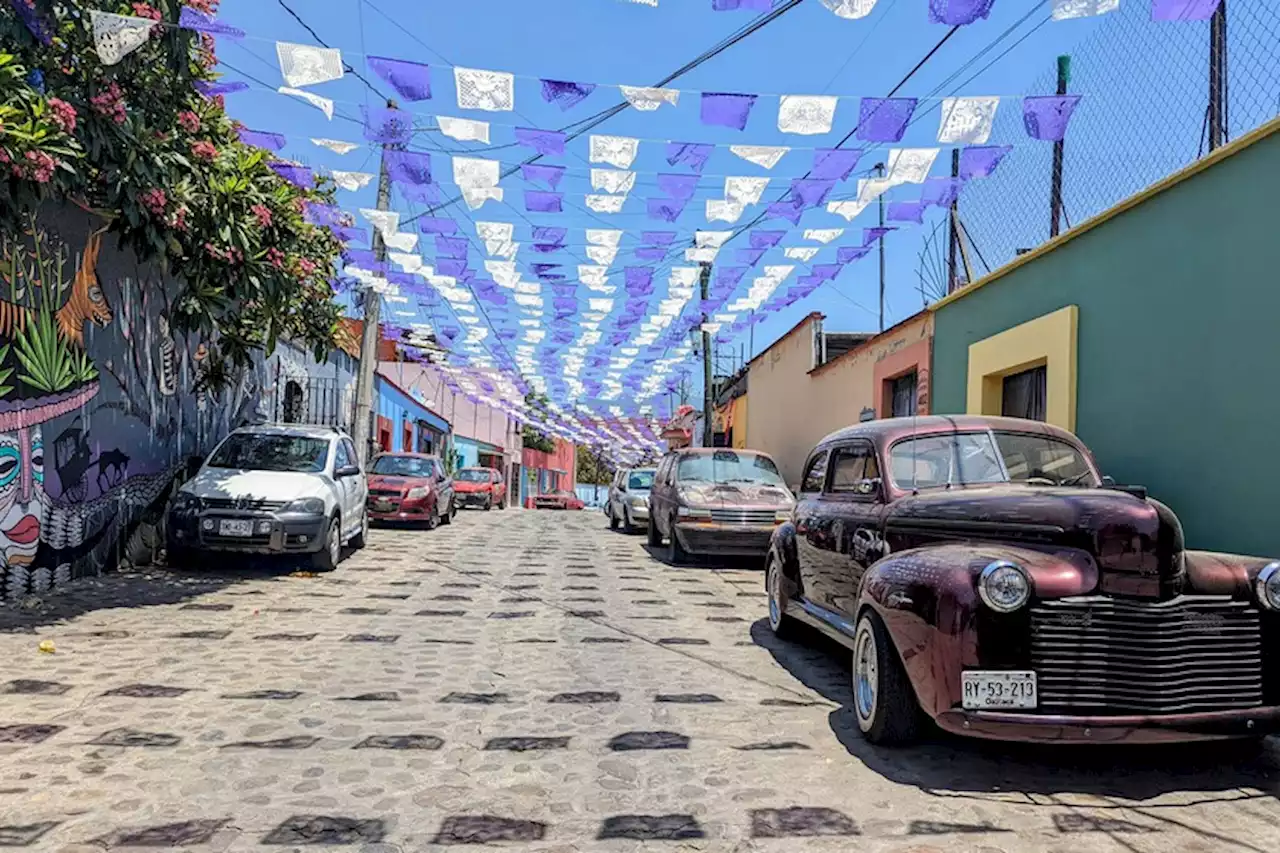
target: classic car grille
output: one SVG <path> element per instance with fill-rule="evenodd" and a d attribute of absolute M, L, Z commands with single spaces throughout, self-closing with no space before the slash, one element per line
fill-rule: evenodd
<path fill-rule="evenodd" d="M 233 510 L 271 511 L 285 507 L 286 501 L 275 501 L 251 499 L 201 498 L 202 507 L 210 509 Z"/>
<path fill-rule="evenodd" d="M 1260 617 L 1249 603 L 1218 597 L 1187 596 L 1160 603 L 1101 598 L 1067 599 L 1042 602 L 1031 608 L 1031 663 L 1037 674 L 1040 711 L 1078 714 L 1179 713 L 1247 708 L 1262 705 L 1263 691 Z"/>
<path fill-rule="evenodd" d="M 775 519 L 775 511 L 767 510 L 711 509 L 711 516 L 712 520 L 719 523 L 751 525 L 757 525 L 772 524 Z"/>

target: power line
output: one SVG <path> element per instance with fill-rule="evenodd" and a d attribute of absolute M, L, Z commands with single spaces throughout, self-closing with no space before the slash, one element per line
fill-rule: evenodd
<path fill-rule="evenodd" d="M 283 0 L 276 0 L 279 5 L 322 46 L 326 48 L 332 48 L 329 44 L 319 37 L 315 30 L 295 11 Z M 344 70 L 356 77 L 367 87 L 376 94 L 385 102 L 388 98 L 363 75 L 349 64 L 343 62 Z"/>

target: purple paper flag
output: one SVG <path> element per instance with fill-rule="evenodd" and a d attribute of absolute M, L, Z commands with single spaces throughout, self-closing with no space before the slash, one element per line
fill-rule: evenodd
<path fill-rule="evenodd" d="M 554 296 L 561 298 L 576 298 L 577 284 L 569 284 L 567 285 L 553 285 L 552 288 Z"/>
<path fill-rule="evenodd" d="M 772 8 L 773 0 L 712 0 L 712 7 L 713 11 L 753 10 L 757 11 L 768 11 Z"/>
<path fill-rule="evenodd" d="M 434 241 L 437 258 L 445 258 L 466 260 L 469 242 L 464 238 L 437 236 Z"/>
<path fill-rule="evenodd" d="M 339 241 L 344 243 L 357 242 L 368 243 L 368 230 L 349 227 L 331 227 L 331 230 Z"/>
<path fill-rule="evenodd" d="M 367 140 L 387 144 L 407 144 L 411 141 L 413 126 L 413 115 L 402 110 L 361 106 L 364 119 L 364 135 Z"/>
<path fill-rule="evenodd" d="M 834 264 L 815 264 L 810 269 L 810 275 L 816 278 L 820 278 L 824 280 L 834 280 L 843 268 L 843 264 L 838 263 Z"/>
<path fill-rule="evenodd" d="M 307 201 L 304 205 L 303 217 L 305 223 L 321 226 L 340 226 L 346 216 L 340 208 L 330 205 Z"/>
<path fill-rule="evenodd" d="M 940 23 L 954 26 L 959 25 L 966 25 L 980 18 L 988 17 L 995 0 L 929 0 L 929 19 L 931 23 Z"/>
<path fill-rule="evenodd" d="M 927 178 L 922 186 L 920 202 L 926 207 L 932 205 L 943 207 L 950 207 L 957 199 L 965 183 L 965 178 L 936 177 Z"/>
<path fill-rule="evenodd" d="M 553 213 L 562 213 L 562 193 L 526 190 L 524 195 L 526 210 L 530 212 Z"/>
<path fill-rule="evenodd" d="M 895 227 L 873 227 L 864 229 L 863 246 L 868 247 L 888 233 L 897 230 Z"/>
<path fill-rule="evenodd" d="M 835 180 L 842 181 L 848 178 L 856 166 L 863 152 L 861 149 L 817 149 L 814 153 L 813 165 L 809 177 L 817 179 Z"/>
<path fill-rule="evenodd" d="M 1212 17 L 1220 4 L 1221 0 L 1153 0 L 1151 10 L 1151 20 L 1156 21 L 1204 21 Z"/>
<path fill-rule="evenodd" d="M 1023 99 L 1023 110 L 1024 126 L 1028 136 L 1034 139 L 1049 141 L 1059 141 L 1064 138 L 1068 123 L 1081 97 L 1080 95 L 1048 95 L 1046 96 L 1028 96 Z"/>
<path fill-rule="evenodd" d="M 430 155 L 423 153 L 387 149 L 385 153 L 384 160 L 390 180 L 394 182 L 419 186 L 433 183 L 432 176 Z"/>
<path fill-rule="evenodd" d="M 647 211 L 650 218 L 668 222 L 675 222 L 682 213 L 687 202 L 686 200 L 679 200 L 656 198 L 649 198 L 647 202 Z"/>
<path fill-rule="evenodd" d="M 348 249 L 343 252 L 342 256 L 345 263 L 354 265 L 362 268 L 369 269 L 377 262 L 376 255 L 373 251 L 369 250 Z"/>
<path fill-rule="evenodd" d="M 545 243 L 561 243 L 566 239 L 568 231 L 567 228 L 560 227 L 540 226 L 535 226 L 532 230 L 532 238 L 534 242 Z"/>
<path fill-rule="evenodd" d="M 700 176 L 693 175 L 661 173 L 657 177 L 658 188 L 673 198 L 682 201 L 686 201 L 693 197 Z"/>
<path fill-rule="evenodd" d="M 565 172 L 565 168 L 561 166 L 530 164 L 522 164 L 521 169 L 522 177 L 526 182 L 535 183 L 542 183 L 553 189 L 557 188 Z"/>
<path fill-rule="evenodd" d="M 719 93 L 703 92 L 701 102 L 701 120 L 704 124 L 724 126 L 739 130 L 744 129 L 757 96 L 749 94 Z"/>
<path fill-rule="evenodd" d="M 249 89 L 249 85 L 241 81 L 227 82 L 195 81 L 193 85 L 197 92 L 207 97 L 212 97 L 244 91 Z"/>
<path fill-rule="evenodd" d="M 563 264 L 553 263 L 534 263 L 530 264 L 531 271 L 536 275 L 541 276 L 546 273 L 550 273 L 554 270 L 562 268 Z"/>
<path fill-rule="evenodd" d="M 741 281 L 744 277 L 748 269 L 746 266 L 718 266 L 716 269 L 716 286 L 718 290 L 723 289 L 724 292 L 731 292 Z"/>
<path fill-rule="evenodd" d="M 1006 155 L 1014 148 L 1010 145 L 1003 146 L 973 146 L 962 149 L 960 160 L 959 176 L 964 179 L 980 178 L 988 176 L 992 173 Z"/>
<path fill-rule="evenodd" d="M 286 140 L 284 135 L 276 133 L 251 130 L 241 127 L 238 131 L 239 140 L 245 144 L 262 148 L 273 151 L 277 151 L 284 147 Z"/>
<path fill-rule="evenodd" d="M 435 265 L 436 271 L 439 275 L 458 277 L 462 276 L 466 270 L 466 261 L 458 259 L 446 259 L 439 259 Z"/>
<path fill-rule="evenodd" d="M 922 201 L 900 201 L 889 203 L 886 209 L 886 219 L 890 221 L 913 222 L 922 223 L 926 204 Z"/>
<path fill-rule="evenodd" d="M 823 205 L 834 188 L 835 180 L 818 180 L 810 178 L 792 180 L 791 196 L 802 207 L 815 207 Z"/>
<path fill-rule="evenodd" d="M 676 232 L 664 231 L 646 231 L 641 232 L 641 242 L 650 246 L 655 246 L 668 247 L 673 243 L 677 236 Z"/>
<path fill-rule="evenodd" d="M 395 89 L 406 100 L 412 102 L 432 99 L 429 65 L 388 58 L 369 56 L 366 61 L 370 69 Z"/>
<path fill-rule="evenodd" d="M 27 28 L 38 41 L 46 47 L 52 45 L 52 30 L 29 0 L 10 0 L 10 4 Z"/>
<path fill-rule="evenodd" d="M 660 261 L 664 260 L 667 254 L 668 250 L 662 247 L 639 247 L 634 250 L 634 254 L 638 259 L 648 261 Z"/>
<path fill-rule="evenodd" d="M 632 294 L 643 290 L 651 285 L 654 275 L 653 268 L 643 267 L 627 266 L 624 271 L 625 281 L 625 289 Z"/>
<path fill-rule="evenodd" d="M 596 88 L 596 84 L 542 79 L 541 83 L 542 95 L 546 102 L 558 105 L 563 111 L 571 108 L 589 96 Z"/>
<path fill-rule="evenodd" d="M 559 242 L 554 242 L 550 243 L 534 243 L 532 248 L 536 252 L 542 254 L 548 254 L 560 251 L 566 248 L 566 244 Z"/>
<path fill-rule="evenodd" d="M 546 272 L 538 274 L 538 277 L 542 280 L 549 282 L 561 282 L 566 279 L 566 275 Z"/>
<path fill-rule="evenodd" d="M 753 266 L 760 261 L 766 251 L 765 249 L 739 249 L 735 251 L 735 260 L 739 263 L 745 264 L 749 266 Z"/>
<path fill-rule="evenodd" d="M 879 142 L 896 142 L 900 141 L 917 105 L 917 98 L 868 98 L 861 99 L 857 136 L 861 140 Z"/>
<path fill-rule="evenodd" d="M 556 156 L 564 154 L 566 137 L 564 132 L 518 127 L 515 130 L 516 141 L 520 144 L 531 148 L 544 156 Z"/>
<path fill-rule="evenodd" d="M 681 164 L 687 165 L 694 172 L 701 173 L 707 161 L 714 150 L 714 145 L 701 143 L 671 142 L 667 145 L 666 158 L 669 165 L 674 166 Z"/>
<path fill-rule="evenodd" d="M 870 247 L 839 247 L 837 250 L 837 260 L 841 265 L 850 263 L 865 257 L 870 251 Z"/>
<path fill-rule="evenodd" d="M 767 249 L 775 247 L 786 236 L 786 231 L 768 230 L 752 230 L 749 235 L 749 244 L 752 249 Z"/>
<path fill-rule="evenodd" d="M 439 186 L 433 184 L 421 185 L 415 185 L 402 183 L 397 185 L 402 195 L 406 200 L 431 205 L 440 204 Z"/>
<path fill-rule="evenodd" d="M 180 13 L 178 26 L 185 29 L 219 35 L 225 35 L 231 38 L 238 39 L 244 38 L 245 31 L 217 21 L 212 15 L 206 14 L 190 7 L 183 6 Z"/>
<path fill-rule="evenodd" d="M 458 230 L 458 226 L 456 222 L 452 220 L 440 218 L 425 217 L 418 220 L 419 231 L 424 234 L 432 234 L 449 235 L 456 234 Z"/>
<path fill-rule="evenodd" d="M 279 162 L 269 163 L 270 168 L 283 179 L 303 189 L 313 189 L 315 184 L 314 176 L 310 168 L 294 164 Z"/>
<path fill-rule="evenodd" d="M 767 208 L 767 216 L 786 219 L 796 225 L 798 225 L 803 213 L 804 207 L 796 204 L 794 201 L 782 201 L 769 204 Z"/>

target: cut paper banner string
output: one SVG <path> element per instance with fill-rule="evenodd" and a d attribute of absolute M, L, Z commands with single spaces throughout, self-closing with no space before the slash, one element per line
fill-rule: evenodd
<path fill-rule="evenodd" d="M 314 175 L 310 168 L 296 164 L 277 162 L 269 164 L 270 168 L 283 179 L 303 189 L 312 189 L 315 185 Z"/>
<path fill-rule="evenodd" d="M 586 229 L 584 233 L 586 240 L 589 244 L 616 248 L 620 243 L 624 233 L 623 231 L 614 229 Z"/>
<path fill-rule="evenodd" d="M 354 171 L 331 170 L 329 174 L 335 185 L 344 190 L 351 191 L 357 191 L 368 185 L 374 178 L 374 174 Z"/>
<path fill-rule="evenodd" d="M 1112 12 L 1119 8 L 1120 0 L 1054 0 L 1052 15 L 1053 20 L 1063 20 L 1096 16 Z"/>
<path fill-rule="evenodd" d="M 322 97 L 306 91 L 285 87 L 280 87 L 277 91 L 282 94 L 302 99 L 323 112 L 327 119 L 332 120 L 334 109 L 334 101 L 330 99 Z"/>
<path fill-rule="evenodd" d="M 489 111 L 512 111 L 514 107 L 514 75 L 504 72 L 454 67 L 457 102 L 459 108 Z"/>
<path fill-rule="evenodd" d="M 358 144 L 354 143 L 324 138 L 312 138 L 311 140 L 314 145 L 327 149 L 338 155 L 345 155 L 359 148 Z"/>
<path fill-rule="evenodd" d="M 648 216 L 653 219 L 668 222 L 675 222 L 681 215 L 687 202 L 682 200 L 655 198 L 646 199 Z"/>
<path fill-rule="evenodd" d="M 1060 141 L 1064 138 L 1069 121 L 1082 96 L 1078 95 L 1047 95 L 1045 96 L 1030 96 L 1023 99 L 1023 110 L 1024 126 L 1028 136 L 1034 139 L 1049 141 Z"/>
<path fill-rule="evenodd" d="M 890 186 L 905 183 L 922 183 L 931 169 L 940 149 L 936 148 L 906 148 L 890 150 L 887 162 L 887 171 L 886 180 Z"/>
<path fill-rule="evenodd" d="M 391 86 L 401 97 L 410 102 L 417 102 L 432 99 L 430 67 L 425 64 L 383 57 L 371 56 L 366 58 L 366 63 L 373 72 Z"/>
<path fill-rule="evenodd" d="M 729 127 L 738 130 L 744 130 L 757 97 L 753 94 L 719 93 L 703 92 L 701 96 L 701 122 L 708 125 Z"/>
<path fill-rule="evenodd" d="M 413 117 L 411 113 L 395 109 L 377 107 L 363 106 L 361 108 L 364 119 L 364 135 L 367 140 L 384 144 L 407 144 L 411 141 L 413 128 Z"/>
<path fill-rule="evenodd" d="M 846 230 L 842 228 L 834 229 L 806 229 L 803 234 L 803 239 L 815 241 L 824 244 L 829 244 L 843 235 Z"/>
<path fill-rule="evenodd" d="M 738 222 L 745 211 L 745 206 L 738 202 L 730 200 L 712 199 L 707 199 L 705 203 L 705 218 L 710 222 L 725 222 L 731 224 Z"/>
<path fill-rule="evenodd" d="M 986 146 L 968 147 L 961 150 L 959 169 L 959 176 L 964 179 L 980 178 L 989 176 L 995 169 L 1006 155 L 1012 150 L 1012 146 Z"/>
<path fill-rule="evenodd" d="M 953 26 L 970 24 L 979 19 L 988 17 L 995 0 L 929 0 L 929 21 Z"/>
<path fill-rule="evenodd" d="M 629 171 L 621 171 L 606 169 L 598 169 L 592 168 L 590 177 L 592 189 L 612 194 L 625 194 L 630 192 L 634 187 L 636 180 L 636 173 Z"/>
<path fill-rule="evenodd" d="M 664 104 L 668 104 L 674 107 L 678 105 L 680 90 L 651 87 L 637 87 L 620 85 L 619 88 L 622 95 L 632 107 L 640 111 L 647 112 L 656 111 Z"/>
<path fill-rule="evenodd" d="M 927 179 L 922 186 L 920 202 L 926 207 L 930 206 L 949 207 L 956 202 L 962 189 L 966 182 L 964 178 L 939 177 Z"/>
<path fill-rule="evenodd" d="M 916 98 L 862 98 L 860 105 L 860 115 L 857 130 L 857 136 L 860 140 L 875 142 L 897 142 L 901 140 L 918 103 Z"/>
<path fill-rule="evenodd" d="M 527 182 L 544 184 L 552 189 L 557 188 L 565 173 L 565 168 L 561 166 L 530 164 L 522 164 L 521 169 L 522 178 Z"/>
<path fill-rule="evenodd" d="M 450 138 L 460 141 L 472 141 L 490 144 L 490 126 L 488 122 L 444 116 L 436 116 L 436 120 L 442 134 Z"/>
<path fill-rule="evenodd" d="M 891 221 L 922 223 L 926 205 L 920 201 L 901 201 L 889 203 L 886 208 L 886 220 Z"/>
<path fill-rule="evenodd" d="M 637 155 L 640 141 L 634 138 L 615 136 L 591 135 L 589 141 L 589 162 L 594 163 L 605 163 L 620 169 L 629 169 Z"/>
<path fill-rule="evenodd" d="M 540 79 L 542 98 L 547 102 L 559 106 L 562 111 L 566 111 L 586 99 L 596 89 L 596 84 L 546 79 Z"/>
<path fill-rule="evenodd" d="M 839 17 L 851 20 L 859 19 L 868 15 L 875 7 L 877 0 L 820 0 L 823 5 Z"/>
<path fill-rule="evenodd" d="M 698 179 L 698 175 L 672 174 L 665 173 L 657 175 L 657 185 L 660 190 L 674 199 L 686 201 L 692 198 L 696 190 Z"/>
<path fill-rule="evenodd" d="M 787 147 L 753 146 L 742 145 L 730 145 L 730 152 L 749 162 L 767 169 L 772 169 L 791 149 Z"/>
<path fill-rule="evenodd" d="M 494 160 L 454 156 L 452 160 L 454 183 L 461 188 L 472 188 L 495 187 L 499 184 L 501 173 L 501 162 Z"/>
<path fill-rule="evenodd" d="M 388 176 L 391 180 L 400 183 L 419 186 L 433 183 L 430 157 L 428 154 L 388 149 L 384 155 Z"/>
<path fill-rule="evenodd" d="M 740 206 L 758 204 L 769 183 L 769 177 L 725 177 L 724 196 L 726 201 L 732 202 Z"/>
<path fill-rule="evenodd" d="M 531 149 L 544 156 L 558 156 L 564 154 L 566 138 L 565 134 L 559 131 L 545 130 L 517 127 L 515 131 L 516 142 Z"/>
<path fill-rule="evenodd" d="M 1220 4 L 1221 0 L 1153 0 L 1151 15 L 1152 21 L 1205 21 L 1212 17 Z"/>
<path fill-rule="evenodd" d="M 615 214 L 620 213 L 627 198 L 625 195 L 606 195 L 590 194 L 585 197 L 585 203 L 588 208 L 597 213 Z"/>
<path fill-rule="evenodd" d="M 807 263 L 813 259 L 819 252 L 821 248 L 815 247 L 789 247 L 784 250 L 784 256 L 789 259 L 795 259 Z"/>
<path fill-rule="evenodd" d="M 870 203 L 861 199 L 849 200 L 833 202 L 828 202 L 826 208 L 828 212 L 838 215 L 850 222 L 860 214 Z"/>
<path fill-rule="evenodd" d="M 703 143 L 669 142 L 666 149 L 666 160 L 670 166 L 685 165 L 695 172 L 701 173 L 714 150 L 715 145 Z"/>
<path fill-rule="evenodd" d="M 937 139 L 940 144 L 973 144 L 980 145 L 986 143 L 990 136 L 1000 99 L 996 97 L 948 97 L 942 101 L 940 124 Z"/>
<path fill-rule="evenodd" d="M 150 19 L 108 13 L 92 10 L 90 14 L 96 52 L 103 65 L 114 65 L 147 42 L 157 22 Z"/>
<path fill-rule="evenodd" d="M 524 194 L 526 210 L 530 212 L 547 213 L 562 213 L 562 193 L 552 192 L 527 190 Z"/>
<path fill-rule="evenodd" d="M 492 185 L 491 187 L 468 187 L 461 190 L 463 198 L 469 209 L 474 210 L 480 209 L 486 202 L 492 200 L 501 203 L 504 199 L 504 189 Z"/>
<path fill-rule="evenodd" d="M 286 84 L 292 89 L 342 79 L 344 72 L 340 50 L 283 42 L 276 42 L 276 49 L 281 72 Z"/>
<path fill-rule="evenodd" d="M 246 35 L 245 31 L 219 21 L 211 15 L 197 10 L 188 6 L 182 6 L 178 24 L 180 28 L 238 39 L 243 39 Z"/>
<path fill-rule="evenodd" d="M 286 145 L 286 137 L 281 134 L 240 128 L 237 132 L 239 140 L 245 144 L 273 151 L 279 151 Z"/>
<path fill-rule="evenodd" d="M 804 135 L 826 134 L 831 131 L 838 100 L 836 96 L 805 96 L 785 95 L 780 98 L 778 117 L 778 129 L 783 132 Z"/>

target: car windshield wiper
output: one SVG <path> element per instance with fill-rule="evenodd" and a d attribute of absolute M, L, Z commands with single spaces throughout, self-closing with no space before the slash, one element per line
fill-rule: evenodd
<path fill-rule="evenodd" d="M 1060 486 L 1072 486 L 1078 484 L 1092 473 L 1088 469 L 1079 474 L 1070 478 L 1062 480 L 1057 484 Z"/>

